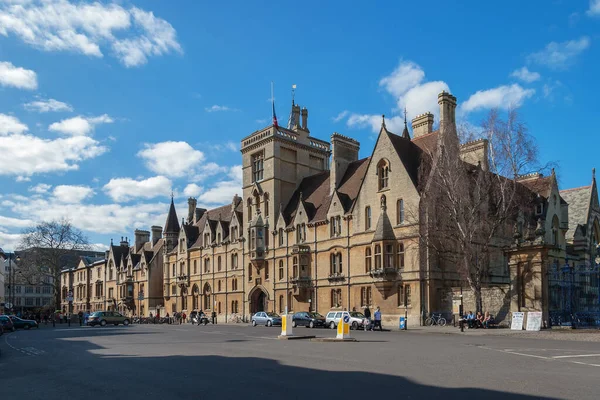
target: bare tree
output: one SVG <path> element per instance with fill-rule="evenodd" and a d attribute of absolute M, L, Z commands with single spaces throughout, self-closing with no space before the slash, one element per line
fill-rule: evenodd
<path fill-rule="evenodd" d="M 38 277 L 50 273 L 53 277 L 53 292 L 55 305 L 59 305 L 61 300 L 60 291 L 60 277 L 61 269 L 75 259 L 76 251 L 89 250 L 89 242 L 83 232 L 73 226 L 69 220 L 62 219 L 48 222 L 42 222 L 34 227 L 24 230 L 22 239 L 19 248 L 26 251 L 24 255 L 24 270 L 29 280 L 33 280 L 36 273 Z"/>
<path fill-rule="evenodd" d="M 426 180 L 421 207 L 425 222 L 422 230 L 426 245 L 433 250 L 441 264 L 451 264 L 462 281 L 466 282 L 474 294 L 477 309 L 481 310 L 481 296 L 482 286 L 488 276 L 490 263 L 494 253 L 502 255 L 502 248 L 510 243 L 515 224 L 520 215 L 527 214 L 532 204 L 532 193 L 516 181 L 524 173 L 539 171 L 537 147 L 515 109 L 510 109 L 504 120 L 497 110 L 492 110 L 482 124 L 479 132 L 461 130 L 457 132 L 454 126 L 441 126 L 437 147 L 430 153 L 430 163 L 425 163 L 422 173 L 426 175 Z M 487 140 L 489 155 L 476 165 L 471 160 L 463 159 L 461 138 Z"/>

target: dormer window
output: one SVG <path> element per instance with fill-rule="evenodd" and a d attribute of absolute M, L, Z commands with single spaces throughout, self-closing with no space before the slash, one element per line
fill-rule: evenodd
<path fill-rule="evenodd" d="M 217 236 L 217 243 L 221 243 L 221 233 L 218 233 Z"/>
<path fill-rule="evenodd" d="M 283 246 L 284 244 L 284 232 L 283 228 L 280 228 L 279 231 L 279 246 Z"/>
<path fill-rule="evenodd" d="M 379 190 L 385 189 L 388 188 L 389 169 L 389 165 L 387 161 L 382 159 L 378 164 L 377 168 L 378 180 L 379 185 L 378 186 Z"/>

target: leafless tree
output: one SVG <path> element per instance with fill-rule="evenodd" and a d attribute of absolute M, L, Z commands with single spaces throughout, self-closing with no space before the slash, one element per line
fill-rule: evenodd
<path fill-rule="evenodd" d="M 465 130 L 464 126 L 458 132 L 454 126 L 441 126 L 436 148 L 432 150 L 422 170 L 426 184 L 421 205 L 421 213 L 425 221 L 422 235 L 428 248 L 432 249 L 440 265 L 450 265 L 458 274 L 458 278 L 467 283 L 474 294 L 477 309 L 481 310 L 481 297 L 482 287 L 490 271 L 489 266 L 494 253 L 502 255 L 502 248 L 510 243 L 517 219 L 529 210 L 532 205 L 532 193 L 516 181 L 520 175 L 540 170 L 536 144 L 515 109 L 509 109 L 504 119 L 498 110 L 491 110 L 479 128 Z M 477 139 L 487 140 L 489 152 L 488 157 L 476 165 L 461 155 L 465 139 L 469 141 Z"/>
<path fill-rule="evenodd" d="M 73 226 L 69 220 L 62 219 L 48 222 L 42 222 L 35 226 L 24 230 L 22 239 L 19 246 L 20 250 L 28 250 L 24 254 L 23 272 L 30 280 L 37 279 L 45 274 L 51 274 L 53 278 L 53 292 L 55 305 L 60 305 L 60 274 L 63 267 L 73 261 L 74 252 L 89 249 L 89 241 L 83 232 Z"/>

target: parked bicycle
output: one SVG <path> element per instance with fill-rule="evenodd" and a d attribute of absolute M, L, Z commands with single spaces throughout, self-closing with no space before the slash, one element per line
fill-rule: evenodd
<path fill-rule="evenodd" d="M 432 313 L 430 317 L 425 320 L 425 325 L 428 326 L 437 325 L 441 326 L 445 326 L 447 321 L 446 320 L 442 315 L 441 313 L 438 314 Z"/>

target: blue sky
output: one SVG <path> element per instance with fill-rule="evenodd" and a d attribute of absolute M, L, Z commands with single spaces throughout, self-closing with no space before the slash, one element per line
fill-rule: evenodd
<path fill-rule="evenodd" d="M 310 134 L 325 140 L 335 131 L 357 138 L 361 143 L 361 156 L 369 156 L 383 113 L 392 129 L 401 132 L 401 110 L 406 106 L 409 117 L 428 111 L 437 112 L 436 93 L 448 88 L 459 99 L 459 119 L 477 125 L 492 107 L 520 106 L 521 116 L 539 143 L 541 160 L 558 162 L 561 188 L 589 185 L 595 158 L 600 80 L 596 79 L 600 56 L 600 1 L 427 2 L 383 2 L 335 1 L 273 2 L 143 1 L 90 2 L 27 0 L 0 0 L 0 221 L 0 247 L 13 249 L 23 228 L 39 220 L 66 217 L 88 234 L 92 243 L 107 245 L 111 237 L 132 236 L 133 229 L 163 224 L 172 190 L 181 215 L 188 195 L 197 196 L 200 205 L 210 207 L 229 202 L 234 193 L 241 193 L 239 139 L 270 123 L 270 84 L 273 80 L 279 122 L 288 120 L 291 84 L 297 84 L 296 102 L 308 108 Z"/>

